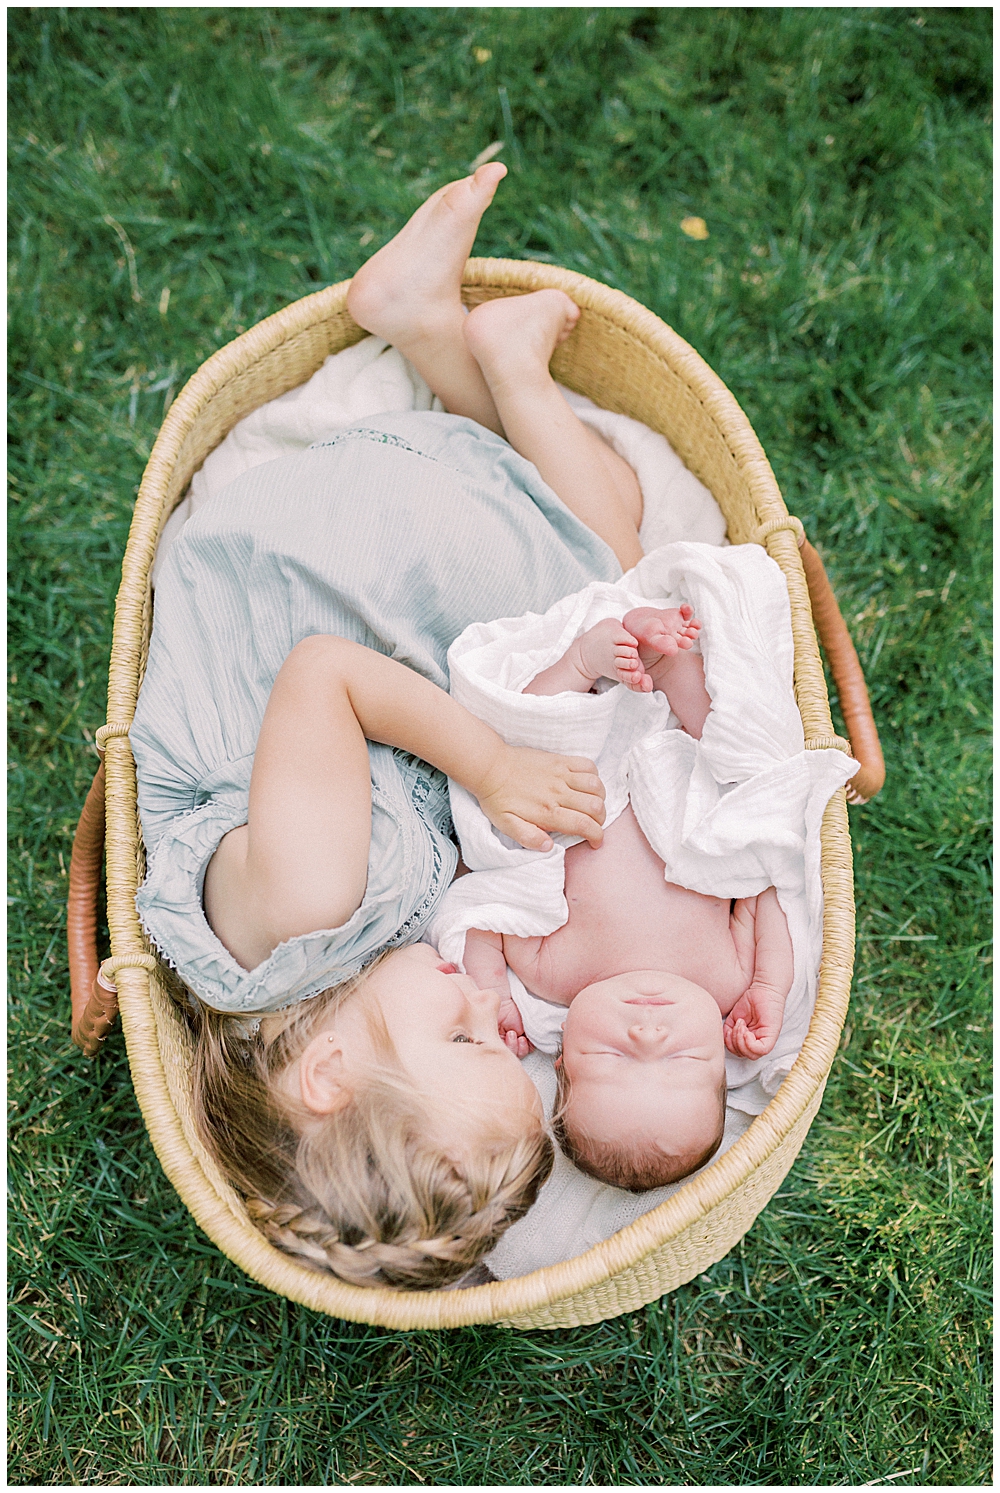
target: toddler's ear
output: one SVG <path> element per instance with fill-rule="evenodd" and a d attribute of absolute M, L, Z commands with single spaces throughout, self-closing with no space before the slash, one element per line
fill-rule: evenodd
<path fill-rule="evenodd" d="M 555 1071 L 559 1071 L 562 1066 L 563 1060 L 561 1052 L 560 1055 L 555 1059 L 554 1066 Z"/>
<path fill-rule="evenodd" d="M 320 1032 L 309 1044 L 302 1055 L 299 1065 L 299 1085 L 303 1104 L 314 1115 L 328 1115 L 338 1112 L 350 1102 L 353 1090 L 349 1081 L 341 1039 L 333 1033 Z"/>

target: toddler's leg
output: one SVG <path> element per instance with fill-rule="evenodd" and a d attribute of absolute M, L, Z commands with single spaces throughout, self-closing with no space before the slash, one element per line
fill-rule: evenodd
<path fill-rule="evenodd" d="M 689 651 L 700 629 L 691 607 L 685 603 L 678 609 L 638 608 L 625 615 L 622 625 L 637 639 L 639 660 L 654 688 L 663 692 L 685 731 L 698 740 L 712 704 L 705 685 L 703 661 L 700 656 Z"/>
<path fill-rule="evenodd" d="M 359 325 L 393 343 L 414 365 L 451 413 L 466 416 L 507 437 L 518 452 L 533 462 L 566 505 L 613 548 L 624 569 L 642 557 L 637 534 L 642 515 L 642 496 L 635 473 L 601 438 L 575 417 L 548 372 L 548 362 L 556 346 L 572 331 L 580 311 L 564 293 L 552 290 L 487 303 L 466 316 L 461 299 L 462 274 L 481 218 L 507 168 L 495 161 L 482 167 L 473 176 L 443 187 L 420 206 L 398 235 L 365 264 L 351 282 L 347 307 Z"/>
<path fill-rule="evenodd" d="M 634 470 L 576 416 L 560 392 L 548 369 L 555 347 L 569 336 L 579 317 L 579 307 L 561 291 L 548 289 L 524 295 L 500 298 L 480 305 L 465 320 L 464 335 L 488 386 L 508 439 L 517 451 L 534 465 L 563 502 L 613 549 L 624 570 L 632 566 L 643 556 L 637 533 L 642 516 L 642 496 Z"/>
<path fill-rule="evenodd" d="M 507 169 L 496 161 L 480 167 L 475 175 L 443 186 L 419 207 L 401 231 L 357 272 L 346 296 L 348 309 L 360 326 L 388 340 L 413 363 L 449 412 L 468 417 L 502 435 L 503 428 L 486 381 L 462 334 L 466 317 L 461 298 L 462 275 L 481 219 Z"/>

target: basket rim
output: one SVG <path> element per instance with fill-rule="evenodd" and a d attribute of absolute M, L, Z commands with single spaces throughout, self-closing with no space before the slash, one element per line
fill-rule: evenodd
<path fill-rule="evenodd" d="M 814 1014 L 802 1050 L 774 1098 L 731 1148 L 659 1207 L 577 1257 L 518 1277 L 461 1290 L 406 1292 L 353 1286 L 302 1266 L 270 1245 L 248 1221 L 241 1221 L 207 1178 L 185 1138 L 167 1086 L 146 970 L 122 967 L 118 975 L 123 1025 L 135 1088 L 151 1140 L 168 1176 L 197 1220 L 217 1245 L 259 1283 L 317 1310 L 387 1328 L 430 1328 L 501 1322 L 572 1297 L 615 1276 L 697 1223 L 750 1179 L 758 1166 L 779 1147 L 826 1082 L 846 1011 L 854 954 L 852 863 L 843 790 L 830 801 L 823 822 L 822 870 L 825 905 L 822 959 Z M 166 514 L 164 493 L 183 443 L 200 415 L 221 390 L 293 339 L 344 312 L 349 279 L 296 301 L 250 329 L 204 362 L 174 400 L 157 437 L 140 486 L 125 553 L 116 607 L 109 678 L 108 721 L 131 722 L 138 692 L 142 628 L 153 556 Z M 505 294 L 555 285 L 571 294 L 586 315 L 600 317 L 639 341 L 695 392 L 747 481 L 762 523 L 788 515 L 776 481 L 751 424 L 727 387 L 695 350 L 650 310 L 626 295 L 574 271 L 528 260 L 472 259 L 467 266 L 463 288 Z M 135 769 L 126 737 L 107 741 L 108 910 L 114 956 L 148 953 L 133 901 L 136 888 Z M 786 577 L 792 608 L 797 697 L 808 743 L 832 735 L 829 706 L 798 548 L 791 532 L 774 532 L 764 542 Z"/>

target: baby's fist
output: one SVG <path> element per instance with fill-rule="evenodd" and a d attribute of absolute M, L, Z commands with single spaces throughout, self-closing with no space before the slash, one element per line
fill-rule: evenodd
<path fill-rule="evenodd" d="M 724 1024 L 723 1032 L 726 1049 L 734 1055 L 750 1059 L 760 1058 L 772 1051 L 780 1032 L 785 999 L 766 987 L 755 985 L 750 987 L 732 1008 Z"/>
<path fill-rule="evenodd" d="M 509 1050 L 520 1059 L 525 1057 L 534 1050 L 533 1045 L 525 1035 L 521 1014 L 514 1000 L 510 997 L 501 1000 L 498 1016 L 498 1026 L 499 1032 Z"/>

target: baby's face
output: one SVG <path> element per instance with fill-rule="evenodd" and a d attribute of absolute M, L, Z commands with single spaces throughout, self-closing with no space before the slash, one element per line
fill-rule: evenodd
<path fill-rule="evenodd" d="M 572 1001 L 565 1024 L 561 1063 L 572 1088 L 565 1118 L 569 1128 L 598 1142 L 620 1142 L 661 1148 L 671 1153 L 694 1151 L 710 1143 L 718 1127 L 720 1087 L 726 1074 L 721 1012 L 706 990 L 677 976 L 655 971 L 640 971 L 618 976 L 583 988 Z"/>

